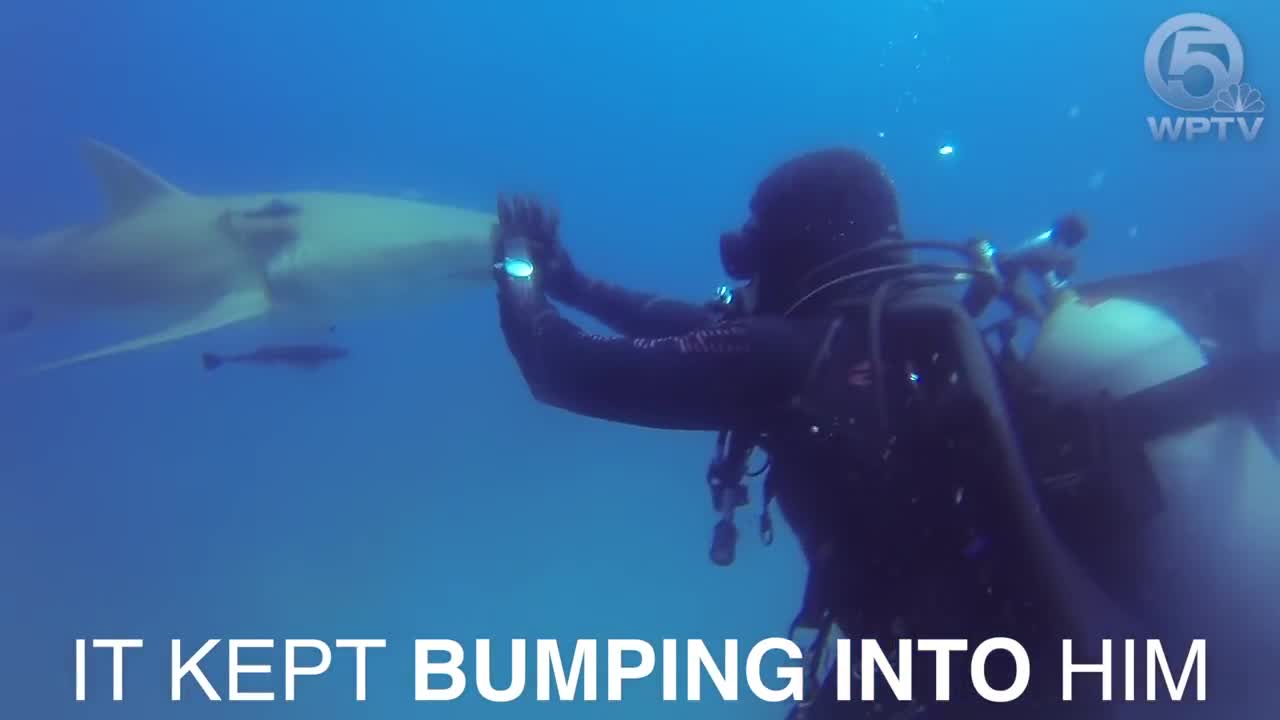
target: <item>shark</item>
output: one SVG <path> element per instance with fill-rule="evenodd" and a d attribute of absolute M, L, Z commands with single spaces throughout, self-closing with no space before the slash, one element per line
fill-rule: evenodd
<path fill-rule="evenodd" d="M 338 317 L 424 300 L 492 282 L 492 231 L 498 219 L 491 213 L 397 197 L 355 193 L 309 191 L 228 195 L 200 194 L 182 189 L 118 149 L 92 138 L 81 141 L 82 156 L 100 185 L 106 212 L 97 222 L 58 229 L 21 241 L 0 241 L 0 334 L 16 334 L 34 325 L 133 312 L 150 317 L 164 316 L 163 325 L 116 344 L 38 365 L 27 372 L 36 374 L 154 347 L 250 321 L 283 318 L 290 327 L 314 322 L 328 326 Z"/>

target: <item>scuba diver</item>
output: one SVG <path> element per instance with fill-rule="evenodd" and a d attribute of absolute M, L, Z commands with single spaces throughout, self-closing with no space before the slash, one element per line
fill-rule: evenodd
<path fill-rule="evenodd" d="M 721 264 L 742 286 L 720 289 L 716 303 L 687 303 L 619 288 L 581 274 L 560 241 L 557 215 L 531 199 L 500 199 L 494 246 L 500 322 L 508 346 L 535 399 L 577 414 L 652 428 L 716 431 L 716 452 L 706 474 L 717 514 L 710 559 L 730 565 L 738 535 L 735 512 L 748 504 L 749 460 L 757 450 L 768 456 L 760 521 L 761 539 L 772 540 L 771 505 L 776 502 L 810 564 L 804 599 L 791 628 L 817 631 L 805 664 L 815 688 L 793 711 L 815 717 L 1107 717 L 1095 676 L 1083 676 L 1074 703 L 1061 702 L 1061 640 L 1076 640 L 1075 663 L 1099 662 L 1100 638 L 1162 637 L 1143 624 L 1153 612 L 1152 586 L 1185 593 L 1186 577 L 1158 585 L 1134 566 L 1166 566 L 1145 532 L 1170 502 L 1157 469 L 1142 450 L 1154 438 L 1174 436 L 1212 420 L 1205 393 L 1215 392 L 1246 404 L 1251 394 L 1221 392 L 1238 371 L 1273 360 L 1250 351 L 1212 365 L 1183 358 L 1184 367 L 1108 374 L 1140 350 L 1159 349 L 1166 366 L 1186 335 L 1136 306 L 1111 303 L 1116 287 L 1068 289 L 1075 248 L 1085 237 L 1084 223 L 1070 215 L 1015 252 L 1000 253 L 985 239 L 958 245 L 909 241 L 903 236 L 896 190 L 882 166 L 861 152 L 837 148 L 806 153 L 782 163 L 757 185 L 746 224 L 721 236 Z M 1017 702 L 994 705 L 980 700 L 967 682 L 966 664 L 952 659 L 950 701 L 934 700 L 934 663 L 926 658 L 913 662 L 913 699 L 897 701 L 880 676 L 874 702 L 833 703 L 836 682 L 819 677 L 823 650 L 835 633 L 878 640 L 891 654 L 900 638 L 966 638 L 970 652 L 986 637 L 1015 638 L 1033 660 L 1029 688 Z M 593 315 L 620 336 L 588 335 L 558 313 L 552 299 Z M 986 672 L 993 688 L 1008 688 L 1017 680 L 1014 663 L 992 655 Z M 1087 356 L 1088 340 L 1108 328 L 1135 345 Z M 1045 328 L 1029 352 L 1016 351 L 1017 324 L 1031 318 Z M 1250 478 L 1280 468 L 1251 445 Z M 977 325 L 1000 300 L 1012 311 L 985 330 Z M 963 262 L 924 262 L 915 255 L 930 251 L 958 253 Z M 1152 335 L 1132 330 L 1135 317 L 1153 326 Z M 1187 650 L 1170 649 L 1174 673 Z M 1028 281 L 1045 286 L 1045 297 L 1034 296 Z"/>

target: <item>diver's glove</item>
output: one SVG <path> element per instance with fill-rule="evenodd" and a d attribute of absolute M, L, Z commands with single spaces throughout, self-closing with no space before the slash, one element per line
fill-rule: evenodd
<path fill-rule="evenodd" d="M 573 302 L 585 284 L 585 278 L 576 268 L 560 241 L 559 232 L 559 217 L 555 210 L 544 208 L 537 200 L 526 197 L 505 198 L 500 196 L 498 203 L 497 249 L 501 251 L 507 239 L 523 235 L 528 244 L 529 260 L 533 263 L 535 273 L 539 275 L 542 288 L 551 298 L 566 302 Z"/>

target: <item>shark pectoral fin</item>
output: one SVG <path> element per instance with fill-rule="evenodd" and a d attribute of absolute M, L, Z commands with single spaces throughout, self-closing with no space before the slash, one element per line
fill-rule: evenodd
<path fill-rule="evenodd" d="M 194 317 L 159 332 L 88 353 L 39 366 L 30 372 L 35 374 L 166 343 L 211 331 L 264 315 L 271 308 L 269 298 L 261 287 L 229 294 Z"/>

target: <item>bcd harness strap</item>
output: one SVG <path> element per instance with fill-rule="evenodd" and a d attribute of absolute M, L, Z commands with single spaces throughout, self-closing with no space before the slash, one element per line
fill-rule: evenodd
<path fill-rule="evenodd" d="M 798 705 L 803 712 L 816 698 L 820 679 L 818 675 L 835 620 L 827 601 L 828 591 L 820 584 L 830 575 L 826 570 L 833 554 L 830 544 L 822 543 L 810 561 L 800 608 L 788 630 L 788 638 L 794 642 L 798 629 L 814 629 L 817 633 L 804 656 L 804 682 L 802 699 Z M 832 345 L 839 332 L 845 326 L 845 316 L 839 315 L 832 321 L 810 366 L 806 379 L 805 388 L 810 387 L 824 366 L 831 358 Z M 767 498 L 771 497 L 771 489 L 767 487 Z"/>
<path fill-rule="evenodd" d="M 735 510 L 748 504 L 748 493 L 744 482 L 746 477 L 762 475 L 769 468 L 769 464 L 754 472 L 748 472 L 747 465 L 751 454 L 767 434 L 763 432 L 721 430 L 718 434 L 713 457 L 708 466 L 706 478 L 711 494 L 712 507 L 720 516 L 713 530 L 710 557 L 714 564 L 725 566 L 732 564 L 735 558 L 738 533 L 734 520 Z M 808 388 L 829 357 L 832 343 L 845 320 L 838 315 L 830 324 L 808 370 L 804 387 Z M 775 488 L 766 476 L 763 489 L 763 498 L 759 532 L 762 543 L 767 546 L 773 544 L 774 530 L 770 507 L 774 498 Z M 793 408 L 801 406 L 797 397 L 793 402 Z"/>

